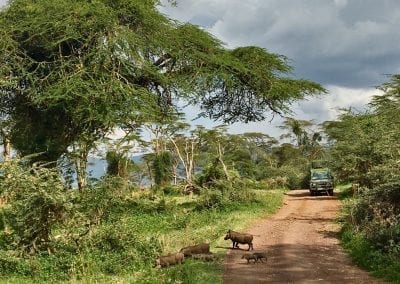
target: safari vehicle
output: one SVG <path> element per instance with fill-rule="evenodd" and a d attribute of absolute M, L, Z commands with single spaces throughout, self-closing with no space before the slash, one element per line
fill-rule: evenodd
<path fill-rule="evenodd" d="M 334 185 L 334 179 L 329 168 L 328 169 L 326 161 L 312 161 L 311 165 L 310 174 L 310 180 L 309 189 L 312 196 L 316 195 L 320 192 L 327 193 L 329 195 L 333 195 Z"/>

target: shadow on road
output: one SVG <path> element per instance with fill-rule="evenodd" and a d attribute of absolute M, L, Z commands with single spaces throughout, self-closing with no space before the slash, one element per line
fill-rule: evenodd
<path fill-rule="evenodd" d="M 232 246 L 215 246 L 215 248 L 228 249 L 226 250 L 244 251 L 242 252 L 247 251 L 248 251 L 247 248 L 239 248 L 241 247 L 232 248 Z"/>
<path fill-rule="evenodd" d="M 311 196 L 310 192 L 306 189 L 301 189 L 303 190 L 293 190 L 286 193 L 286 195 L 292 198 L 298 198 L 302 200 L 328 200 L 337 199 L 337 193 L 334 193 L 333 196 L 331 196 L 324 192 L 319 193 L 317 196 Z"/>
<path fill-rule="evenodd" d="M 238 260 L 236 265 L 225 274 L 223 283 L 311 283 L 315 282 L 326 283 L 384 283 L 377 280 L 371 279 L 366 272 L 354 268 L 348 258 L 344 257 L 342 252 L 331 246 L 281 244 L 268 247 L 268 259 L 267 263 L 247 264 L 247 261 L 243 259 Z"/>

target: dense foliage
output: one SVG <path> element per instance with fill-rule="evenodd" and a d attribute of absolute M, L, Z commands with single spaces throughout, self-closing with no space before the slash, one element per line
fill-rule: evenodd
<path fill-rule="evenodd" d="M 318 83 L 288 77 L 292 68 L 285 57 L 271 53 L 260 47 L 241 47 L 231 50 L 226 48 L 209 33 L 191 24 L 184 24 L 171 20 L 157 10 L 158 0 L 83 1 L 23 0 L 12 0 L 6 8 L 0 11 L 0 50 L 0 107 L 1 117 L 8 127 L 6 132 L 14 149 L 23 155 L 41 153 L 36 159 L 54 161 L 64 155 L 74 161 L 79 186 L 84 188 L 87 156 L 99 140 L 118 127 L 142 126 L 146 122 L 164 122 L 177 107 L 177 99 L 201 106 L 202 115 L 227 122 L 263 120 L 269 112 L 286 113 L 291 102 L 325 91 Z"/>
<path fill-rule="evenodd" d="M 1 195 L 9 199 L 7 205 L 0 207 L 1 224 L 0 241 L 0 279 L 8 280 L 12 277 L 18 281 L 45 282 L 74 281 L 112 283 L 117 281 L 143 283 L 168 282 L 168 279 L 193 283 L 199 281 L 220 282 L 220 260 L 210 264 L 188 260 L 183 265 L 161 270 L 154 267 L 154 259 L 162 253 L 175 252 L 182 247 L 198 242 L 211 242 L 213 252 L 227 229 L 233 226 L 244 225 L 244 216 L 269 213 L 281 204 L 282 191 L 267 191 L 258 189 L 257 183 L 237 181 L 227 186 L 225 182 L 220 182 L 214 190 L 201 192 L 198 197 L 187 197 L 164 194 L 163 196 L 149 191 L 142 192 L 132 187 L 124 187 L 120 177 L 108 177 L 90 186 L 82 193 L 65 189 L 53 170 L 40 167 L 36 168 L 20 162 L 14 161 L 2 165 L 1 170 L 4 174 L 0 180 L 0 187 L 9 189 Z"/>
<path fill-rule="evenodd" d="M 381 269 L 385 266 L 392 267 L 393 271 L 399 266 L 398 260 L 400 256 L 400 188 L 399 184 L 400 172 L 399 162 L 400 158 L 400 127 L 399 121 L 400 75 L 393 75 L 389 81 L 380 87 L 384 94 L 372 98 L 370 109 L 365 113 L 358 113 L 348 112 L 342 115 L 338 121 L 325 123 L 325 129 L 331 143 L 331 156 L 334 161 L 333 165 L 337 176 L 342 182 L 352 182 L 353 184 L 355 198 L 346 206 L 346 242 L 354 253 L 361 255 L 363 250 L 375 251 L 377 255 L 383 255 L 371 261 L 376 268 L 363 261 L 359 261 L 372 270 L 379 271 L 379 275 L 384 276 L 388 270 Z M 393 272 L 389 279 L 400 279 L 398 275 Z M 356 253 L 358 249 L 357 244 L 364 248 Z M 367 254 L 369 258 L 371 254 Z"/>

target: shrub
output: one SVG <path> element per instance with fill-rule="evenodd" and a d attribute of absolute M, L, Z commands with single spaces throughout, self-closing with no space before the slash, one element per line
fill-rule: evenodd
<path fill-rule="evenodd" d="M 229 206 L 229 205 L 242 203 L 253 202 L 255 199 L 255 193 L 251 190 L 250 190 L 246 181 L 237 180 L 234 182 L 230 182 L 226 180 L 214 180 L 212 189 L 203 189 L 195 207 L 195 210 L 214 209 L 222 209 Z"/>
<path fill-rule="evenodd" d="M 164 194 L 169 195 L 180 195 L 183 190 L 182 190 L 180 186 L 176 186 L 171 185 L 167 186 L 164 186 L 162 189 Z"/>
<path fill-rule="evenodd" d="M 154 161 L 153 159 L 152 165 L 154 176 L 155 183 L 159 186 L 163 186 L 170 182 L 172 174 L 172 156 L 170 152 L 166 151 L 158 154 L 154 156 Z"/>
<path fill-rule="evenodd" d="M 63 182 L 60 180 L 57 170 L 40 166 L 25 166 L 17 161 L 7 163 L 3 163 L 0 168 L 3 172 L 3 177 L 0 181 L 0 187 L 5 188 L 9 200 L 9 204 L 4 210 L 4 221 L 11 230 L 12 237 L 16 245 L 20 251 L 34 253 L 42 250 L 51 249 L 50 238 L 53 229 L 64 221 L 69 209 L 68 202 L 68 195 L 65 190 Z"/>
<path fill-rule="evenodd" d="M 201 175 L 196 176 L 195 181 L 196 184 L 202 187 L 213 187 L 214 182 L 218 180 L 225 180 L 225 175 L 221 166 L 218 160 L 217 160 L 212 163 L 206 166 Z"/>
<path fill-rule="evenodd" d="M 4 276 L 12 274 L 19 275 L 28 276 L 32 275 L 32 272 L 28 262 L 25 259 L 16 257 L 7 252 L 0 250 L 0 276 Z"/>
<path fill-rule="evenodd" d="M 375 247 L 385 251 L 398 251 L 398 247 L 400 247 L 400 183 L 398 182 L 384 184 L 373 189 L 367 190 L 362 193 L 360 197 L 346 207 L 348 213 L 347 222 L 359 232 L 363 233 L 368 240 L 373 243 Z"/>
<path fill-rule="evenodd" d="M 374 244 L 365 238 L 364 234 L 355 232 L 350 226 L 345 226 L 342 232 L 341 237 L 342 243 L 357 264 L 368 269 L 374 276 L 382 277 L 389 281 L 388 283 L 399 283 L 400 279 L 400 260 L 398 253 L 384 252 L 376 248 Z"/>
<path fill-rule="evenodd" d="M 204 190 L 201 194 L 200 198 L 197 202 L 194 209 L 197 210 L 202 210 L 213 209 L 222 208 L 223 206 L 226 202 L 225 198 L 223 194 L 220 190 Z"/>
<path fill-rule="evenodd" d="M 265 187 L 269 189 L 276 189 L 285 188 L 288 184 L 288 178 L 286 177 L 281 176 L 277 176 L 275 177 L 266 179 L 264 182 L 265 183 Z"/>

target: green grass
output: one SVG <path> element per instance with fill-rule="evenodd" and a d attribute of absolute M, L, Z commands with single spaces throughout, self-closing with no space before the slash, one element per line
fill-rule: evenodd
<path fill-rule="evenodd" d="M 344 228 L 341 237 L 342 245 L 350 255 L 356 264 L 366 269 L 374 276 L 379 278 L 383 278 L 391 283 L 400 283 L 400 259 L 392 255 L 380 251 L 376 249 L 360 234 L 355 232 L 350 228 Z"/>
<path fill-rule="evenodd" d="M 51 256 L 45 255 L 31 257 L 28 262 L 33 274 L 32 277 L 15 274 L 5 275 L 0 274 L 0 283 L 52 283 L 56 282 L 83 283 L 221 283 L 223 260 L 226 251 L 223 247 L 231 246 L 231 242 L 223 240 L 227 229 L 243 230 L 247 227 L 256 219 L 273 213 L 282 205 L 284 190 L 250 190 L 255 194 L 255 198 L 247 202 L 231 202 L 217 208 L 205 210 L 194 210 L 194 206 L 200 201 L 198 197 L 166 196 L 153 201 L 136 197 L 112 209 L 107 220 L 87 236 L 87 240 L 77 252 L 62 246 L 57 247 L 55 254 Z M 217 254 L 217 260 L 213 262 L 202 262 L 189 259 L 181 265 L 161 269 L 152 267 L 156 255 L 177 252 L 180 248 L 200 242 L 209 242 L 211 246 L 211 251 Z"/>
<path fill-rule="evenodd" d="M 129 221 L 134 222 L 139 221 L 140 224 L 147 224 L 142 227 L 144 235 L 148 235 L 149 232 L 153 232 L 154 226 L 163 227 L 163 231 L 158 231 L 158 238 L 162 244 L 164 253 L 175 252 L 185 246 L 201 242 L 211 242 L 211 251 L 218 255 L 219 261 L 211 263 L 204 263 L 189 260 L 182 265 L 165 269 L 157 269 L 147 270 L 135 277 L 137 282 L 156 283 L 162 279 L 161 283 L 176 283 L 172 281 L 181 281 L 181 283 L 221 283 L 222 262 L 226 249 L 220 248 L 232 245 L 229 241 L 223 241 L 227 229 L 244 230 L 255 219 L 270 214 L 278 209 L 282 202 L 284 192 L 280 190 L 270 191 L 257 190 L 257 202 L 223 210 L 212 210 L 194 211 L 189 214 L 183 212 L 175 211 L 170 215 L 163 215 L 160 219 L 154 218 L 151 223 L 143 222 L 143 217 L 147 220 L 146 216 L 137 216 Z M 192 202 L 189 197 L 187 202 Z"/>

